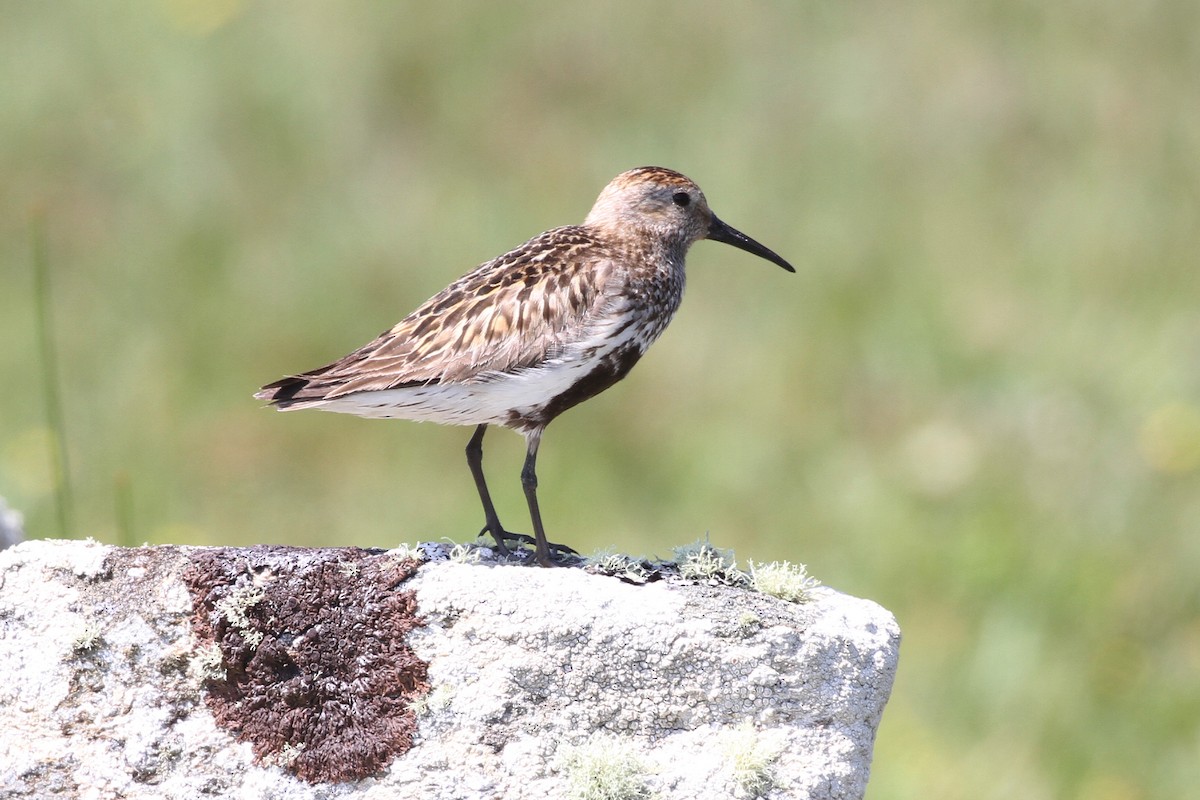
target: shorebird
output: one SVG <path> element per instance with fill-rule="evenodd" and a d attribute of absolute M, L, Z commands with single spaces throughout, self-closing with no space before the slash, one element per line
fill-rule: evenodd
<path fill-rule="evenodd" d="M 642 167 L 619 174 L 603 189 L 583 224 L 554 228 L 467 273 L 368 344 L 328 365 L 270 383 L 254 395 L 281 410 L 313 408 L 373 418 L 397 418 L 476 427 L 466 448 L 467 462 L 483 506 L 486 526 L 502 555 L 509 554 L 506 541 L 533 542 L 538 564 L 552 566 L 552 554 L 574 553 L 570 548 L 547 542 L 537 500 L 536 457 L 544 430 L 555 417 L 622 380 L 675 316 L 685 286 L 685 256 L 693 242 L 708 239 L 729 244 L 795 272 L 786 259 L 715 217 L 698 185 L 680 173 L 660 167 Z M 482 471 L 482 441 L 488 425 L 505 426 L 523 434 L 528 448 L 520 477 L 533 526 L 534 538 L 505 531 L 499 520 Z"/>

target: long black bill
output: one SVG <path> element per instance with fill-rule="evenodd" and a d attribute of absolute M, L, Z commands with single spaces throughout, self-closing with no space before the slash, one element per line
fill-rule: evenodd
<path fill-rule="evenodd" d="M 728 225 L 712 214 L 710 222 L 708 234 L 706 238 L 712 240 L 728 244 L 758 256 L 774 263 L 786 270 L 794 273 L 795 269 L 782 257 L 753 239 Z"/>

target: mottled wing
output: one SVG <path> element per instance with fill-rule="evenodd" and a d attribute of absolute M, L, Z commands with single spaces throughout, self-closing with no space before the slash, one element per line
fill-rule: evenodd
<path fill-rule="evenodd" d="M 612 271 L 613 259 L 605 246 L 586 230 L 574 226 L 550 230 L 460 278 L 369 344 L 326 366 L 269 384 L 255 396 L 285 407 L 362 392 L 385 390 L 414 385 L 483 380 L 496 375 L 533 367 L 553 358 L 605 301 L 604 290 Z"/>

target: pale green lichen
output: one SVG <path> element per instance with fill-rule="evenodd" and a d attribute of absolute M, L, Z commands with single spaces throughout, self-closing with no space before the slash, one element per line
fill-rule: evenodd
<path fill-rule="evenodd" d="M 738 569 L 732 550 L 725 550 L 714 547 L 706 539 L 673 549 L 674 558 L 679 570 L 680 576 L 687 580 L 736 586 L 745 586 L 749 578 Z"/>
<path fill-rule="evenodd" d="M 224 667 L 223 655 L 219 645 L 214 643 L 200 646 L 194 652 L 188 662 L 188 672 L 190 677 L 200 682 L 211 681 L 222 681 L 228 678 Z"/>
<path fill-rule="evenodd" d="M 574 800 L 642 800 L 653 796 L 647 784 L 646 768 L 627 746 L 613 739 L 601 738 L 577 747 L 567 747 L 560 751 L 559 768 L 564 772 L 568 782 L 568 796 Z"/>
<path fill-rule="evenodd" d="M 735 632 L 742 637 L 748 637 L 759 631 L 763 626 L 761 618 L 752 612 L 747 611 L 743 611 L 739 616 L 736 622 Z"/>
<path fill-rule="evenodd" d="M 406 543 L 401 543 L 386 554 L 391 558 L 397 561 L 408 561 L 412 560 L 421 561 L 425 561 L 425 553 L 417 546 Z"/>
<path fill-rule="evenodd" d="M 103 641 L 101 627 L 90 621 L 83 624 L 72 641 L 71 650 L 74 655 L 82 655 L 97 650 Z"/>
<path fill-rule="evenodd" d="M 275 766 L 286 769 L 290 768 L 296 760 L 303 752 L 305 748 L 305 743 L 293 744 L 289 742 L 284 744 L 279 750 L 265 754 L 260 761 L 263 765 L 270 766 Z"/>
<path fill-rule="evenodd" d="M 262 633 L 254 629 L 248 615 L 248 611 L 264 599 L 264 592 L 260 588 L 248 586 L 238 586 L 225 597 L 216 603 L 215 610 L 223 616 L 226 620 L 243 638 L 252 647 L 257 647 L 264 637 Z"/>
<path fill-rule="evenodd" d="M 454 689 L 444 685 L 440 685 L 414 700 L 409 706 L 410 710 L 417 716 L 423 716 L 441 711 L 449 707 L 454 695 Z"/>
<path fill-rule="evenodd" d="M 641 561 L 630 556 L 609 549 L 600 551 L 585 559 L 585 567 L 605 575 L 619 577 L 637 583 L 643 583 L 648 579 L 649 573 Z"/>
<path fill-rule="evenodd" d="M 810 600 L 812 591 L 821 585 L 820 581 L 808 575 L 806 565 L 800 563 L 794 564 L 788 561 L 763 563 L 748 562 L 749 573 L 739 570 L 732 550 L 715 548 L 706 539 L 674 550 L 675 563 L 682 578 L 705 583 L 747 587 L 755 591 L 790 602 L 802 603 Z"/>
<path fill-rule="evenodd" d="M 751 724 L 747 722 L 737 728 L 725 732 L 722 750 L 728 784 L 734 797 L 761 798 L 776 787 L 775 764 L 781 752 L 780 748 L 765 742 Z"/>
<path fill-rule="evenodd" d="M 787 562 L 756 563 L 751 560 L 750 565 L 749 583 L 751 588 L 762 593 L 782 599 L 789 602 L 802 603 L 810 600 L 812 590 L 820 586 L 820 581 L 808 575 L 806 565 Z"/>
<path fill-rule="evenodd" d="M 448 558 L 451 562 L 465 564 L 477 564 L 481 562 L 482 554 L 481 550 L 477 545 L 471 544 L 459 543 L 453 545 L 448 554 Z"/>

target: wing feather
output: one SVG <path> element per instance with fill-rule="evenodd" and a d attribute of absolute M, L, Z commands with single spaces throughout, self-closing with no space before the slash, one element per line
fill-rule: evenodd
<path fill-rule="evenodd" d="M 358 392 L 386 390 L 415 385 L 484 380 L 490 376 L 534 367 L 551 357 L 606 303 L 606 288 L 614 272 L 614 259 L 607 246 L 583 227 L 571 226 L 548 231 L 458 279 L 373 341 L 331 364 L 269 384 L 256 395 L 283 407 L 329 399 Z"/>

